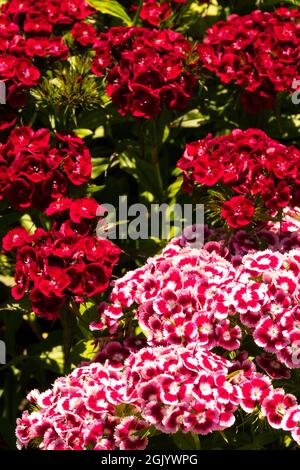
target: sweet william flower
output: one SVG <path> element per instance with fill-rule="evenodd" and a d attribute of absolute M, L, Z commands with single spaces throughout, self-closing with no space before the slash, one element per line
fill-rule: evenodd
<path fill-rule="evenodd" d="M 146 448 L 148 443 L 147 437 L 142 437 L 142 431 L 147 428 L 147 424 L 144 420 L 139 420 L 133 417 L 127 417 L 121 421 L 121 422 L 116 428 L 114 436 L 116 444 L 119 446 L 120 450 L 142 450 Z"/>
<path fill-rule="evenodd" d="M 241 385 L 241 392 L 242 396 L 241 405 L 242 409 L 247 412 L 252 412 L 256 405 L 262 404 L 264 399 L 270 394 L 270 388 L 271 380 L 261 374 L 257 374 L 255 378 L 255 376 L 248 381 L 243 382 Z"/>
<path fill-rule="evenodd" d="M 228 201 L 223 204 L 221 212 L 222 216 L 226 221 L 229 226 L 233 228 L 239 228 L 243 227 L 247 225 L 251 222 L 253 214 L 255 209 L 253 203 L 248 199 L 243 196 L 234 196 Z"/>
<path fill-rule="evenodd" d="M 179 33 L 169 30 L 159 30 L 147 28 L 129 27 L 112 27 L 105 33 L 101 33 L 94 46 L 96 53 L 91 68 L 92 72 L 99 76 L 105 76 L 107 94 L 117 106 L 120 114 L 125 115 L 131 114 L 136 117 L 152 118 L 158 115 L 164 106 L 171 109 L 182 110 L 188 105 L 196 85 L 196 79 L 193 67 L 189 65 L 188 58 L 192 51 L 191 44 Z"/>
<path fill-rule="evenodd" d="M 120 250 L 108 240 L 96 238 L 94 232 L 96 225 L 96 215 L 98 204 L 95 200 L 85 198 L 74 201 L 68 198 L 51 203 L 46 214 L 55 218 L 50 230 L 37 229 L 32 235 L 20 228 L 14 229 L 5 236 L 3 243 L 3 247 L 6 252 L 11 251 L 16 255 L 15 285 L 12 289 L 12 296 L 18 300 L 28 293 L 35 313 L 47 319 L 52 319 L 60 316 L 60 312 L 66 302 L 72 297 L 75 302 L 85 298 L 90 298 L 100 294 L 108 287 L 113 267 L 118 261 Z M 70 213 L 73 208 L 73 216 L 70 218 Z M 72 217 L 78 220 L 73 222 Z"/>
<path fill-rule="evenodd" d="M 94 44 L 95 41 L 97 37 L 97 32 L 95 28 L 91 24 L 85 23 L 81 22 L 83 23 L 75 23 L 71 31 L 72 36 L 83 46 L 88 46 Z"/>
<path fill-rule="evenodd" d="M 190 432 L 202 435 L 230 428 L 235 423 L 235 415 L 239 405 L 248 413 L 252 413 L 255 406 L 261 409 L 261 417 L 265 417 L 272 428 L 289 430 L 295 441 L 299 441 L 299 407 L 294 396 L 286 393 L 283 389 L 273 388 L 270 379 L 250 368 L 235 370 L 234 375 L 228 373 L 237 365 L 200 347 L 198 343 L 192 343 L 187 347 L 177 346 L 152 348 L 148 347 L 124 355 L 124 348 L 115 341 L 106 347 L 96 356 L 102 363 L 91 363 L 76 369 L 66 377 L 58 378 L 50 389 L 40 394 L 37 390 L 33 390 L 26 398 L 39 409 L 30 414 L 26 410 L 17 422 L 16 434 L 19 448 L 26 447 L 36 438 L 40 449 L 45 450 L 61 449 L 76 450 L 92 449 L 97 450 L 112 449 L 131 450 L 144 449 L 148 443 L 149 428 L 158 430 L 164 434 L 172 434 L 180 431 L 185 433 Z M 242 361 L 246 360 L 247 354 L 242 353 L 238 358 Z M 118 355 L 113 359 L 107 356 L 110 352 Z"/>
<path fill-rule="evenodd" d="M 278 8 L 271 13 L 258 10 L 254 10 L 249 14 L 241 16 L 235 14 L 229 15 L 226 21 L 219 21 L 206 31 L 206 36 L 203 43 L 197 46 L 200 62 L 204 67 L 218 76 L 223 83 L 234 82 L 244 90 L 241 98 L 241 102 L 247 112 L 258 112 L 261 108 L 271 108 L 278 92 L 285 90 L 292 91 L 292 81 L 300 76 L 297 66 L 299 58 L 299 42 L 298 27 L 299 13 L 298 9 Z"/>
<path fill-rule="evenodd" d="M 262 219 L 273 217 L 282 211 L 285 207 L 297 205 L 297 196 L 295 188 L 298 180 L 298 163 L 300 159 L 300 151 L 293 146 L 285 146 L 269 137 L 259 129 L 249 129 L 245 130 L 235 129 L 231 134 L 213 138 L 210 134 L 203 139 L 187 144 L 183 156 L 178 162 L 178 166 L 183 172 L 184 181 L 183 189 L 188 192 L 192 191 L 193 187 L 201 185 L 202 190 L 206 188 L 210 199 L 214 199 L 214 192 L 221 196 L 215 201 L 214 212 L 220 207 L 221 201 L 225 201 L 220 211 L 222 216 L 231 228 L 240 229 L 247 225 L 254 220 L 262 224 Z"/>
<path fill-rule="evenodd" d="M 287 430 L 291 430 L 296 431 L 298 427 L 299 429 L 300 419 L 300 407 L 299 405 L 295 405 L 290 407 L 285 414 L 282 421 L 282 429 Z M 298 431 L 297 434 L 298 436 Z M 298 438 L 299 440 L 299 435 Z"/>
<path fill-rule="evenodd" d="M 15 209 L 22 210 L 32 207 L 44 211 L 50 203 L 67 194 L 69 184 L 79 186 L 87 182 L 91 173 L 91 157 L 89 151 L 82 140 L 73 135 L 65 136 L 56 135 L 55 147 L 50 144 L 50 133 L 48 129 L 40 129 L 36 131 L 29 127 L 17 127 L 11 131 L 6 141 L 0 148 L 0 156 L 1 166 L 7 177 L 0 186 L 1 198 L 7 198 Z M 75 211 L 76 203 L 74 202 L 72 213 L 76 219 Z"/>
<path fill-rule="evenodd" d="M 283 419 L 287 412 L 288 413 L 289 409 L 297 405 L 297 400 L 295 396 L 290 394 L 286 394 L 283 389 L 274 389 L 269 395 L 269 396 L 264 399 L 262 403 L 262 411 L 263 415 L 267 417 L 268 422 L 270 426 L 276 429 L 281 429 L 283 424 Z"/>
<path fill-rule="evenodd" d="M 267 353 L 263 353 L 259 356 L 256 356 L 255 361 L 260 368 L 265 372 L 273 379 L 289 379 L 291 375 L 287 367 L 275 358 L 272 354 Z"/>

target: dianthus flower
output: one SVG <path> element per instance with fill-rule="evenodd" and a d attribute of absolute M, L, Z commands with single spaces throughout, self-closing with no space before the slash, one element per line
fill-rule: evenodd
<path fill-rule="evenodd" d="M 95 363 L 75 369 L 70 375 L 57 379 L 52 388 L 42 393 L 34 390 L 26 397 L 34 406 L 34 411 L 30 415 L 27 410 L 17 421 L 16 435 L 18 448 L 36 445 L 43 450 L 111 450 L 115 449 L 128 450 L 137 450 L 146 448 L 153 429 L 164 434 L 173 434 L 179 431 L 186 433 L 192 432 L 201 436 L 230 428 L 235 422 L 235 413 L 240 406 L 247 414 L 261 410 L 261 416 L 266 418 L 271 427 L 291 431 L 292 436 L 299 444 L 299 406 L 295 397 L 285 393 L 283 389 L 274 389 L 270 379 L 262 374 L 257 373 L 253 365 L 249 368 L 246 356 L 234 362 L 205 350 L 197 343 L 191 343 L 188 347 L 177 346 L 146 348 L 131 353 L 118 369 L 111 365 L 110 358 L 103 364 Z"/>
<path fill-rule="evenodd" d="M 279 8 L 273 12 L 254 11 L 244 16 L 233 14 L 228 17 L 226 21 L 219 21 L 207 30 L 204 43 L 198 46 L 200 61 L 207 69 L 217 74 L 224 84 L 234 82 L 245 90 L 241 100 L 247 111 L 256 112 L 262 107 L 266 108 L 272 106 L 277 93 L 285 90 L 291 92 L 293 88 L 293 81 L 300 78 L 298 65 L 300 56 L 299 49 L 300 44 L 299 25 L 300 13 L 298 9 Z"/>
<path fill-rule="evenodd" d="M 300 270 L 300 248 L 284 253 L 268 249 L 263 251 L 250 251 L 237 261 L 223 258 L 221 245 L 208 243 L 201 250 L 181 245 L 181 239 L 176 239 L 163 250 L 162 254 L 150 259 L 144 266 L 128 273 L 114 283 L 109 304 L 102 303 L 98 319 L 90 325 L 93 330 L 108 330 L 112 333 L 116 331 L 123 316 L 130 309 L 147 338 L 148 344 L 153 346 L 186 345 L 195 341 L 208 350 L 218 347 L 230 351 L 238 349 L 243 339 L 240 322 L 246 327 L 247 334 L 251 335 L 256 345 L 262 348 L 262 352 L 273 354 L 273 358 L 288 368 L 300 368 L 300 319 L 298 281 Z M 261 362 L 264 370 L 272 371 Z M 284 366 L 280 374 L 286 374 Z"/>
<path fill-rule="evenodd" d="M 32 208 L 43 210 L 54 200 L 59 199 L 68 192 L 68 187 L 73 185 L 78 186 L 82 185 L 89 180 L 91 173 L 91 155 L 83 140 L 74 135 L 68 135 L 56 134 L 54 144 L 50 143 L 51 135 L 48 129 L 40 129 L 36 131 L 29 127 L 18 127 L 11 132 L 5 144 L 0 144 L 0 199 L 6 197 L 14 209 L 21 210 Z"/>
<path fill-rule="evenodd" d="M 0 24 L 0 51 L 1 55 L 0 66 L 0 80 L 6 82 L 7 106 L 10 113 L 26 104 L 26 90 L 38 83 L 41 73 L 40 65 L 43 59 L 60 60 L 66 60 L 69 55 L 69 49 L 64 42 L 62 35 L 61 27 L 70 29 L 75 22 L 79 22 L 95 12 L 84 0 L 59 1 L 53 0 L 26 0 L 21 2 L 17 0 L 12 0 L 1 5 Z M 5 125 L 10 128 L 10 121 L 6 119 Z"/>
<path fill-rule="evenodd" d="M 224 201 L 220 208 L 220 214 L 229 226 L 236 229 L 250 224 L 250 222 L 263 214 L 269 217 L 274 216 L 288 206 L 296 205 L 298 201 L 298 194 L 296 189 L 300 176 L 299 170 L 300 156 L 300 151 L 293 146 L 286 146 L 270 138 L 262 131 L 258 129 L 249 129 L 245 131 L 235 129 L 231 134 L 214 138 L 210 135 L 203 139 L 186 145 L 185 151 L 182 157 L 178 162 L 178 166 L 184 173 L 184 188 L 189 192 L 195 184 L 208 188 L 212 188 L 220 194 Z"/>
<path fill-rule="evenodd" d="M 140 18 L 146 22 L 153 26 L 159 26 L 163 22 L 170 18 L 171 15 L 175 13 L 180 6 L 188 2 L 186 0 L 144 0 L 140 14 Z M 132 8 L 136 11 L 137 6 Z"/>
<path fill-rule="evenodd" d="M 68 376 L 57 379 L 52 388 L 42 393 L 34 390 L 29 394 L 28 399 L 36 409 L 30 415 L 26 410 L 17 423 L 16 435 L 19 448 L 26 447 L 29 443 L 34 444 L 34 440 L 41 441 L 38 447 L 42 450 L 111 450 L 115 449 L 130 450 L 144 449 L 147 444 L 147 438 L 139 437 L 138 432 L 147 428 L 147 423 L 136 417 L 118 415 L 118 405 L 125 403 L 124 394 L 127 388 L 122 374 L 107 365 L 94 364 L 76 369 Z"/>
<path fill-rule="evenodd" d="M 94 199 L 86 198 L 73 201 L 66 198 L 51 204 L 45 214 L 54 215 L 56 219 L 49 231 L 38 228 L 32 235 L 21 227 L 11 230 L 3 239 L 3 250 L 14 252 L 16 256 L 15 285 L 12 289 L 12 296 L 17 300 L 22 298 L 28 292 L 34 313 L 49 320 L 60 316 L 61 309 L 72 299 L 79 302 L 99 294 L 108 287 L 113 267 L 117 263 L 120 251 L 116 246 L 106 239 L 98 239 L 94 234 L 98 204 Z"/>
<path fill-rule="evenodd" d="M 106 33 L 102 33 L 94 46 L 96 53 L 92 66 L 92 72 L 99 76 L 105 75 L 107 94 L 117 106 L 120 114 L 125 115 L 131 114 L 136 117 L 152 118 L 159 114 L 164 106 L 170 109 L 183 110 L 190 101 L 195 87 L 196 79 L 191 72 L 188 61 L 192 51 L 192 46 L 181 34 L 167 29 L 161 30 L 133 27 L 112 27 Z"/>

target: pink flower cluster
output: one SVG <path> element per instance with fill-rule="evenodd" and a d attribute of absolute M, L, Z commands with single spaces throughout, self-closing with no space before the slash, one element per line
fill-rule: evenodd
<path fill-rule="evenodd" d="M 156 428 L 165 433 L 175 433 L 179 430 L 205 435 L 216 430 L 222 430 L 232 426 L 235 420 L 234 415 L 239 403 L 239 390 L 226 379 L 230 363 L 223 358 L 205 350 L 197 343 L 191 343 L 187 348 L 172 346 L 161 348 L 146 348 L 131 356 L 125 361 L 125 377 L 129 396 L 136 401 L 143 417 Z"/>
<path fill-rule="evenodd" d="M 227 20 L 218 22 L 208 29 L 204 43 L 198 46 L 200 60 L 204 67 L 218 75 L 223 83 L 234 82 L 246 91 L 243 97 L 243 102 L 247 110 L 256 112 L 262 107 L 268 107 L 272 106 L 276 94 L 284 90 L 291 91 L 293 81 L 300 78 L 299 71 L 300 47 L 299 23 L 300 13 L 298 9 L 280 8 L 272 12 L 264 12 L 260 10 L 256 10 L 245 16 L 239 16 L 235 14 L 230 15 Z"/>
<path fill-rule="evenodd" d="M 133 27 L 111 27 L 107 33 L 102 33 L 94 46 L 96 53 L 92 66 L 92 72 L 99 76 L 106 75 L 106 90 L 108 95 L 117 106 L 120 114 L 125 115 L 131 114 L 136 117 L 153 118 L 161 111 L 164 106 L 171 109 L 180 110 L 184 109 L 191 99 L 196 83 L 196 78 L 191 72 L 188 62 L 192 47 L 190 43 L 179 33 L 169 30 L 161 30 Z"/>
<path fill-rule="evenodd" d="M 296 189 L 300 179 L 300 151 L 293 146 L 286 146 L 270 138 L 262 131 L 258 129 L 248 129 L 244 131 L 236 129 L 231 134 L 214 138 L 210 135 L 203 139 L 186 145 L 185 151 L 182 157 L 178 162 L 178 166 L 183 172 L 185 180 L 184 188 L 189 191 L 197 184 L 209 187 L 213 187 L 224 196 L 225 201 L 221 209 L 221 215 L 231 228 L 240 228 L 251 223 L 256 216 L 254 208 L 258 208 L 269 217 L 276 215 L 278 211 L 289 205 L 297 205 L 299 195 Z"/>
<path fill-rule="evenodd" d="M 74 135 L 56 134 L 55 147 L 50 143 L 51 135 L 48 129 L 40 129 L 36 131 L 29 127 L 17 127 L 12 130 L 5 144 L 0 144 L 0 199 L 7 198 L 13 207 L 18 210 L 33 208 L 43 210 L 54 200 L 58 199 L 67 193 L 70 183 L 76 186 L 82 185 L 89 180 L 91 173 L 91 157 L 88 149 L 82 140 Z"/>
<path fill-rule="evenodd" d="M 37 439 L 42 440 L 38 447 L 43 450 L 83 450 L 87 449 L 102 450 L 112 450 L 118 448 L 123 450 L 140 449 L 145 448 L 148 439 L 137 436 L 138 432 L 147 428 L 147 424 L 140 419 L 130 416 L 118 416 L 118 405 L 124 404 L 124 396 L 126 385 L 121 373 L 110 367 L 95 363 L 88 366 L 76 369 L 68 376 L 57 379 L 52 388 L 41 394 L 35 389 L 28 395 L 28 400 L 33 403 L 36 409 L 33 413 L 24 412 L 22 418 L 18 419 L 16 432 L 19 448 L 25 446 Z"/>
<path fill-rule="evenodd" d="M 231 328 L 228 316 L 229 310 L 222 292 L 226 283 L 234 282 L 236 272 L 230 263 L 215 253 L 209 253 L 205 251 L 192 250 L 170 245 L 157 257 L 149 260 L 145 266 L 132 272 L 127 273 L 124 277 L 116 281 L 110 297 L 112 304 L 104 307 L 100 313 L 100 321 L 92 324 L 93 329 L 101 329 L 108 326 L 112 332 L 118 324 L 118 320 L 123 315 L 122 307 L 130 308 L 134 304 L 138 305 L 136 316 L 143 331 L 147 335 L 147 340 L 150 345 L 186 345 L 194 341 L 209 349 L 219 346 L 229 350 L 239 349 L 241 333 L 239 326 Z"/>
<path fill-rule="evenodd" d="M 133 450 L 144 449 L 148 442 L 147 436 L 151 434 L 151 427 L 163 433 L 173 434 L 180 430 L 185 433 L 191 432 L 201 435 L 206 435 L 214 431 L 227 429 L 235 423 L 234 414 L 239 406 L 248 413 L 252 413 L 261 407 L 261 418 L 265 417 L 273 428 L 291 431 L 292 435 L 296 442 L 300 443 L 300 429 L 299 425 L 300 409 L 294 396 L 286 393 L 281 389 L 274 389 L 269 378 L 255 371 L 255 366 L 245 357 L 239 357 L 233 363 L 202 348 L 196 343 L 191 343 L 188 347 L 174 346 L 169 347 L 145 348 L 131 355 L 126 359 L 123 367 L 118 369 L 112 367 L 108 359 L 103 366 L 96 363 L 76 369 L 67 377 L 57 379 L 52 388 L 41 394 L 35 389 L 29 394 L 28 399 L 36 408 L 30 415 L 26 410 L 17 422 L 16 434 L 19 448 L 25 447 L 36 440 L 39 444 L 39 448 L 45 450 L 83 450 L 87 449 L 102 450 L 120 449 L 125 450 Z"/>
<path fill-rule="evenodd" d="M 255 343 L 262 348 L 264 352 L 272 353 L 281 363 L 290 368 L 300 368 L 300 317 L 299 300 L 300 250 L 294 250 L 284 253 L 267 250 L 250 253 L 239 260 L 239 263 L 231 263 L 219 254 L 222 248 L 218 243 L 210 244 L 202 250 L 180 247 L 178 240 L 167 246 L 160 256 L 149 259 L 145 266 L 129 273 L 115 282 L 110 298 L 112 305 L 104 305 L 100 312 L 100 320 L 92 323 L 91 328 L 101 330 L 108 327 L 111 332 L 115 332 L 124 309 L 132 308 L 135 316 L 150 345 L 187 345 L 192 342 L 197 342 L 204 348 L 209 350 L 218 347 L 231 351 L 239 348 L 242 336 L 239 321 L 246 327 L 247 334 L 251 334 Z"/>
<path fill-rule="evenodd" d="M 16 255 L 15 285 L 12 289 L 12 295 L 18 301 L 28 292 L 33 311 L 38 315 L 50 320 L 59 317 L 61 309 L 72 299 L 79 302 L 99 294 L 108 287 L 113 268 L 119 259 L 120 249 L 107 240 L 95 238 L 93 231 L 96 221 L 96 216 L 99 206 L 95 200 L 88 198 L 72 200 L 66 198 L 53 203 L 49 207 L 46 212 L 47 215 L 55 215 L 56 219 L 48 232 L 38 227 L 33 234 L 29 234 L 24 228 L 19 227 L 9 231 L 3 239 L 3 247 L 5 251 L 13 251 Z"/>

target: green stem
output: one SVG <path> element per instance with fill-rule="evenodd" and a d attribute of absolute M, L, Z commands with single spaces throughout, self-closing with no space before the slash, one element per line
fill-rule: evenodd
<path fill-rule="evenodd" d="M 72 312 L 71 308 L 69 308 L 62 312 L 61 321 L 61 322 L 63 329 L 63 340 L 64 362 L 64 373 L 67 374 L 70 372 L 71 368 L 71 361 L 70 354 L 72 343 L 73 320 Z"/>
<path fill-rule="evenodd" d="M 138 22 L 143 5 L 144 1 L 144 0 L 140 0 L 139 5 L 133 20 L 133 26 L 136 26 Z"/>
<path fill-rule="evenodd" d="M 159 188 L 162 195 L 163 193 L 163 182 L 161 174 L 159 157 L 159 153 L 158 149 L 159 145 L 158 140 L 157 126 L 157 122 L 155 119 L 151 120 L 152 125 L 153 141 L 153 146 L 151 152 L 151 160 L 154 167 L 156 171 L 158 180 Z"/>

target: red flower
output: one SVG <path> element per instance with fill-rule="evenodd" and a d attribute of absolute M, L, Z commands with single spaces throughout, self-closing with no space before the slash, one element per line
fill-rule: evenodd
<path fill-rule="evenodd" d="M 101 207 L 93 198 L 84 198 L 72 201 L 70 205 L 70 217 L 73 222 L 79 223 L 86 219 L 94 219 L 98 215 L 97 212 Z"/>
<path fill-rule="evenodd" d="M 87 265 L 83 273 L 83 279 L 84 291 L 87 296 L 91 297 L 104 291 L 109 286 L 108 272 L 101 263 L 92 263 Z"/>
<path fill-rule="evenodd" d="M 132 85 L 131 108 L 132 115 L 136 117 L 141 117 L 150 118 L 159 113 L 160 109 L 160 100 L 158 95 L 149 88 L 145 86 L 133 83 Z"/>
<path fill-rule="evenodd" d="M 11 230 L 3 237 L 2 242 L 3 249 L 7 251 L 10 251 L 22 246 L 26 245 L 26 244 L 28 240 L 28 232 L 22 227 L 18 227 L 16 228 Z"/>
<path fill-rule="evenodd" d="M 205 158 L 195 164 L 194 171 L 194 177 L 197 182 L 209 186 L 214 186 L 221 178 L 224 174 L 224 166 L 216 159 L 211 159 Z"/>
<path fill-rule="evenodd" d="M 71 32 L 73 36 L 81 45 L 86 46 L 93 45 L 96 40 L 97 36 L 97 32 L 95 28 L 90 24 L 86 23 L 75 23 L 71 31 Z"/>
<path fill-rule="evenodd" d="M 248 112 L 257 112 L 262 108 L 270 108 L 273 104 L 277 93 L 284 90 L 292 90 L 293 79 L 299 76 L 298 67 L 300 38 L 298 32 L 298 25 L 300 14 L 297 9 L 289 10 L 285 8 L 276 9 L 273 13 L 256 10 L 245 16 L 240 16 L 235 14 L 228 16 L 227 21 L 219 21 L 207 30 L 203 45 L 197 47 L 201 64 L 207 69 L 217 74 L 223 83 L 235 82 L 244 89 L 241 99 L 242 104 Z"/>
<path fill-rule="evenodd" d="M 252 202 L 248 199 L 242 196 L 233 196 L 230 200 L 225 202 L 222 207 L 222 216 L 226 221 L 231 228 L 239 228 L 249 224 L 251 222 L 254 211 L 254 206 Z"/>
<path fill-rule="evenodd" d="M 35 313 L 39 316 L 43 317 L 48 320 L 51 320 L 60 317 L 60 310 L 64 302 L 64 297 L 50 293 L 47 295 L 43 294 L 38 288 L 34 288 L 30 294 L 30 299 L 32 303 L 32 308 Z"/>
<path fill-rule="evenodd" d="M 37 67 L 33 66 L 30 60 L 28 59 L 20 59 L 17 61 L 16 68 L 16 76 L 20 82 L 22 84 L 26 86 L 32 86 L 36 84 L 40 76 L 40 73 Z"/>
<path fill-rule="evenodd" d="M 27 182 L 25 179 L 17 178 L 7 187 L 5 194 L 8 198 L 12 205 L 16 209 L 25 209 L 31 206 L 32 201 L 33 187 L 32 183 Z"/>
<path fill-rule="evenodd" d="M 141 18 L 146 21 L 150 24 L 154 26 L 159 26 L 160 22 L 164 21 L 171 15 L 171 10 L 167 2 L 164 2 L 160 4 L 155 0 L 146 0 L 143 4 L 142 9 L 140 15 Z"/>

